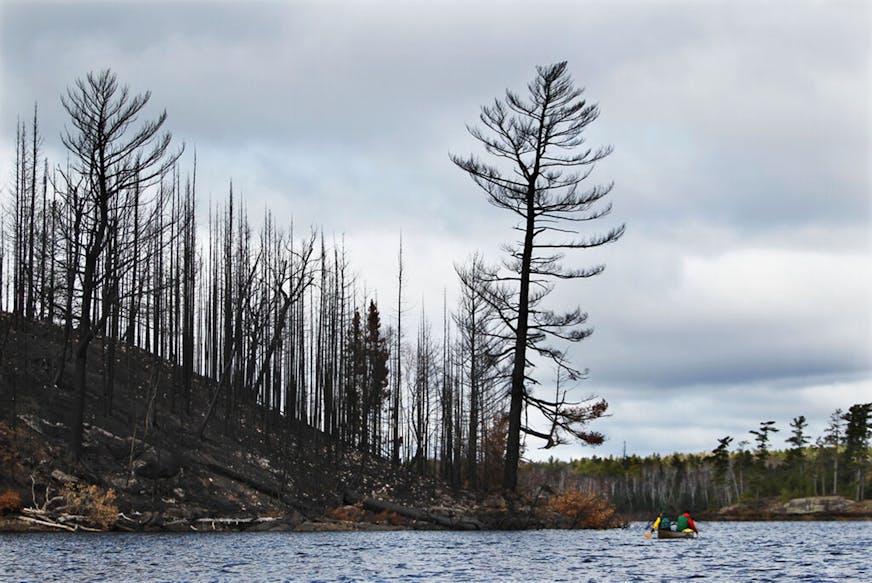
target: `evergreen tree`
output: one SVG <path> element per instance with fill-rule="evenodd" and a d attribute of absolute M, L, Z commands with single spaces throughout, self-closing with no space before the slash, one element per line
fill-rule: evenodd
<path fill-rule="evenodd" d="M 360 312 L 356 308 L 347 334 L 346 357 L 346 378 L 344 400 L 345 423 L 343 425 L 343 437 L 349 444 L 358 444 L 361 437 L 362 399 L 362 388 L 365 383 L 366 363 Z"/>
<path fill-rule="evenodd" d="M 831 448 L 831 454 L 833 474 L 832 485 L 832 495 L 838 495 L 839 475 L 839 449 L 843 439 L 843 412 L 841 408 L 837 408 L 830 416 L 830 422 L 826 429 L 823 442 Z"/>
<path fill-rule="evenodd" d="M 779 431 L 775 426 L 775 421 L 769 421 L 761 422 L 759 430 L 751 430 L 750 433 L 754 435 L 757 446 L 755 453 L 755 460 L 760 467 L 765 467 L 769 457 L 769 451 L 770 433 L 775 433 Z"/>
<path fill-rule="evenodd" d="M 786 452 L 784 473 L 785 483 L 785 490 L 790 494 L 799 494 L 812 490 L 804 485 L 807 481 L 805 477 L 805 447 L 810 441 L 810 437 L 804 432 L 807 426 L 806 417 L 801 415 L 792 419 L 790 426 L 792 430 L 791 435 L 785 442 L 791 446 Z"/>
<path fill-rule="evenodd" d="M 804 433 L 807 426 L 806 418 L 802 415 L 793 419 L 790 424 L 792 431 L 791 436 L 785 441 L 791 446 L 788 450 L 786 459 L 789 467 L 801 466 L 805 458 L 804 449 L 806 444 L 810 443 L 810 437 Z"/>
<path fill-rule="evenodd" d="M 370 301 L 367 313 L 366 327 L 363 340 L 366 373 L 363 386 L 364 436 L 364 447 L 368 447 L 374 453 L 380 453 L 381 429 L 381 414 L 383 406 L 390 394 L 387 388 L 389 379 L 388 362 L 390 355 L 386 339 L 381 332 L 381 321 L 378 309 L 374 301 Z"/>
<path fill-rule="evenodd" d="M 726 436 L 718 440 L 718 446 L 712 452 L 711 460 L 712 459 L 714 482 L 718 487 L 717 497 L 720 506 L 725 504 L 731 499 L 729 485 L 727 482 L 727 477 L 730 470 L 730 458 L 729 447 L 734 438 Z"/>
<path fill-rule="evenodd" d="M 865 489 L 866 471 L 869 465 L 869 440 L 872 433 L 872 425 L 870 425 L 870 412 L 872 412 L 872 403 L 852 405 L 849 410 L 843 417 L 846 423 L 845 428 L 845 464 L 848 469 L 855 471 L 855 500 L 860 501 L 864 499 Z"/>
<path fill-rule="evenodd" d="M 770 450 L 769 452 L 770 434 L 780 431 L 775 426 L 775 421 L 769 421 L 761 422 L 759 430 L 751 430 L 750 433 L 755 436 L 755 440 L 757 445 L 754 454 L 754 460 L 751 484 L 756 496 L 768 496 L 776 493 L 779 485 L 772 478 L 772 473 L 769 467 Z"/>
<path fill-rule="evenodd" d="M 718 440 L 718 446 L 712 452 L 712 458 L 714 477 L 716 482 L 722 484 L 725 480 L 730 464 L 729 445 L 734 439 L 728 435 Z"/>

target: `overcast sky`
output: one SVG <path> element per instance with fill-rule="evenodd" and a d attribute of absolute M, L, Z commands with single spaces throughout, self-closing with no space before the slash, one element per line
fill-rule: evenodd
<path fill-rule="evenodd" d="M 615 153 L 599 164 L 590 180 L 615 183 L 612 215 L 601 221 L 600 231 L 624 222 L 628 232 L 617 245 L 571 256 L 577 267 L 606 261 L 608 268 L 600 277 L 558 287 L 554 303 L 588 311 L 596 333 L 572 350 L 574 364 L 591 372 L 576 395 L 598 394 L 609 401 L 612 417 L 595 425 L 609 438 L 600 449 L 566 446 L 529 455 L 565 457 L 634 453 L 710 451 L 725 434 L 744 441 L 762 420 L 777 421 L 776 447 L 783 447 L 791 418 L 804 414 L 818 436 L 832 410 L 872 400 L 872 49 L 872 6 L 867 2 L 781 0 L 764 2 L 679 0 L 490 2 L 386 1 L 232 2 L 0 2 L 0 187 L 12 182 L 16 117 L 29 118 L 37 101 L 47 150 L 55 161 L 63 159 L 57 140 L 65 121 L 58 95 L 89 71 L 110 68 L 135 92 L 152 91 L 153 113 L 166 108 L 173 137 L 197 152 L 200 205 L 225 197 L 230 179 L 255 217 L 267 206 L 286 223 L 321 225 L 329 236 L 344 237 L 359 275 L 390 307 L 396 304 L 397 241 L 404 236 L 408 313 L 439 312 L 443 294 L 457 293 L 453 265 L 476 251 L 496 260 L 500 242 L 512 240 L 512 217 L 489 205 L 467 176 L 451 164 L 448 153 L 482 153 L 465 129 L 476 122 L 480 107 L 510 88 L 523 91 L 538 65 L 567 60 L 573 79 L 602 110 L 587 136 L 592 144 L 612 144 Z"/>

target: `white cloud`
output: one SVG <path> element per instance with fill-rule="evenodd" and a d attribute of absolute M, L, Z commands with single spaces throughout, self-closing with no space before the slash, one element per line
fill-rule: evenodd
<path fill-rule="evenodd" d="M 636 252 L 622 247 L 603 276 L 609 283 L 597 281 L 583 306 L 590 311 L 595 323 L 603 323 L 588 342 L 593 346 L 577 350 L 596 378 L 609 382 L 653 382 L 669 388 L 700 382 L 707 377 L 714 382 L 784 377 L 800 371 L 811 374 L 870 371 L 869 347 L 872 343 L 872 265 L 869 254 L 792 251 L 740 247 L 704 255 L 695 255 L 692 240 L 682 249 L 674 246 Z"/>

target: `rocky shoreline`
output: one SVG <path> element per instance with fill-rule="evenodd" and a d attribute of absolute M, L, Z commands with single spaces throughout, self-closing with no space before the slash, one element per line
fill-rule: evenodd
<path fill-rule="evenodd" d="M 724 508 L 716 513 L 705 514 L 705 520 L 712 521 L 805 521 L 872 520 L 872 501 L 856 502 L 841 496 L 818 496 L 792 499 L 788 501 L 774 500 L 766 500 L 756 503 L 735 504 Z"/>
<path fill-rule="evenodd" d="M 473 507 L 445 506 L 418 508 L 378 499 L 351 494 L 357 500 L 328 509 L 321 515 L 308 517 L 296 512 L 269 515 L 239 514 L 232 516 L 194 516 L 180 519 L 179 507 L 174 512 L 158 509 L 132 512 L 133 516 L 121 513 L 109 529 L 92 528 L 82 524 L 81 517 L 48 514 L 32 508 L 0 517 L 0 532 L 51 532 L 74 531 L 90 532 L 105 530 L 124 532 L 316 532 L 431 530 L 565 529 L 573 527 L 561 516 L 527 505 L 510 512 L 501 497 L 492 497 L 486 502 Z M 701 512 L 697 515 L 700 522 L 761 521 L 769 522 L 790 521 L 872 521 L 872 501 L 858 503 L 839 496 L 797 498 L 786 502 L 772 500 L 753 504 L 735 504 L 714 513 Z"/>

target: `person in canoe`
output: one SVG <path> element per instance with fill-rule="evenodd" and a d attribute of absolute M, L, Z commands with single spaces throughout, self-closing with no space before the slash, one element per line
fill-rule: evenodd
<path fill-rule="evenodd" d="M 650 531 L 652 534 L 656 532 L 660 527 L 663 517 L 663 512 L 660 512 L 658 515 L 651 524 Z"/>
<path fill-rule="evenodd" d="M 698 530 L 692 518 L 688 512 L 684 512 L 683 514 L 679 515 L 676 521 L 677 530 L 681 532 L 693 532 L 698 534 Z"/>
<path fill-rule="evenodd" d="M 662 510 L 650 525 L 646 529 L 645 538 L 651 538 L 659 529 L 670 530 L 671 526 L 671 522 L 669 518 L 664 516 Z"/>

